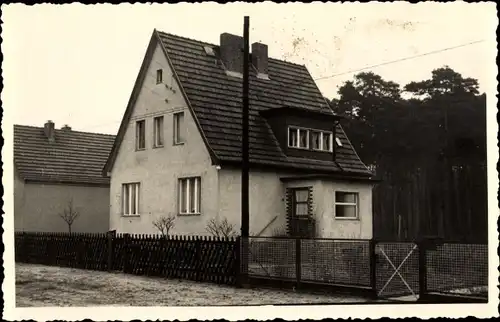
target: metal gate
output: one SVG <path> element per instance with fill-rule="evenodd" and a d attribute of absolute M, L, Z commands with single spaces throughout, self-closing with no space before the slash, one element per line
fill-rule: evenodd
<path fill-rule="evenodd" d="M 417 301 L 419 294 L 419 250 L 416 243 L 408 242 L 380 242 L 375 245 L 376 263 L 376 286 L 377 296 L 381 298 L 408 296 Z"/>

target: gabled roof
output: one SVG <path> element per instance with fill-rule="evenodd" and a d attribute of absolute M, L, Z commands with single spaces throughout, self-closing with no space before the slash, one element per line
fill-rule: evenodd
<path fill-rule="evenodd" d="M 219 46 L 170 34 L 155 31 L 153 35 L 140 71 L 112 152 L 104 171 L 110 171 L 130 117 L 132 107 L 143 80 L 145 71 L 151 58 L 152 46 L 160 41 L 189 107 L 193 113 L 195 121 L 211 155 L 214 163 L 233 163 L 237 164 L 241 162 L 242 78 L 228 76 L 220 60 L 206 54 L 205 46 L 212 47 L 218 58 Z M 336 162 L 316 160 L 286 156 L 265 119 L 260 113 L 266 110 L 286 107 L 334 114 L 331 110 L 305 66 L 270 58 L 268 64 L 269 80 L 258 78 L 254 68 L 250 67 L 249 94 L 250 111 L 249 122 L 249 146 L 250 164 L 254 166 L 263 166 L 282 167 L 291 169 L 330 172 L 352 172 L 364 175 L 373 175 L 356 154 L 341 126 L 337 127 L 336 134 L 343 146 L 336 149 Z"/>
<path fill-rule="evenodd" d="M 44 132 L 44 128 L 20 125 L 14 125 L 14 163 L 19 176 L 26 181 L 67 183 L 76 184 L 109 184 L 109 178 L 102 176 L 102 169 L 108 157 L 115 139 L 115 135 L 83 132 L 68 130 L 55 130 L 55 142 L 50 143 Z"/>

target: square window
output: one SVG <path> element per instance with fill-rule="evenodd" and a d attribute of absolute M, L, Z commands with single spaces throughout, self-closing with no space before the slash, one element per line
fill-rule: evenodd
<path fill-rule="evenodd" d="M 164 116 L 154 117 L 154 135 L 153 133 L 154 139 L 154 147 L 162 147 L 164 144 L 164 130 L 163 126 L 164 122 Z"/>
<path fill-rule="evenodd" d="M 335 218 L 352 219 L 358 219 L 359 203 L 359 194 L 353 192 L 335 191 Z"/>

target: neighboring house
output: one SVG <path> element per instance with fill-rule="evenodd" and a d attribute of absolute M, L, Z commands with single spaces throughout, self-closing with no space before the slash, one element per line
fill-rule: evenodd
<path fill-rule="evenodd" d="M 174 234 L 205 235 L 207 223 L 211 218 L 226 219 L 239 231 L 241 214 L 241 147 L 243 38 L 226 33 L 220 35 L 220 45 L 214 45 L 161 32 L 154 30 L 111 153 L 102 173 L 111 176 L 111 201 L 110 228 L 129 233 L 154 233 L 153 220 L 162 216 L 176 215 Z M 251 45 L 250 89 L 250 232 L 254 235 L 269 236 L 282 229 L 295 236 L 300 229 L 310 236 L 348 238 L 372 238 L 372 174 L 359 158 L 339 123 L 341 118 L 332 112 L 305 66 L 269 58 L 267 45 L 255 43 Z"/>
<path fill-rule="evenodd" d="M 42 127 L 37 127 L 18 125 L 14 125 L 14 215 L 16 231 L 59 232 L 68 232 L 68 224 L 59 216 L 71 205 L 79 214 L 72 226 L 72 232 L 106 232 L 109 228 L 109 178 L 102 177 L 102 169 L 110 153 L 115 137 L 111 135 L 73 131 L 70 127 L 66 126 L 59 130 L 55 129 L 53 122 L 49 121 Z"/>

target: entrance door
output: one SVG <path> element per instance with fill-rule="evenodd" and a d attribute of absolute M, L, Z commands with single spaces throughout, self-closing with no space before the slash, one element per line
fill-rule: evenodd
<path fill-rule="evenodd" d="M 291 236 L 298 237 L 314 237 L 314 233 L 315 229 L 311 211 L 311 189 L 306 187 L 307 188 L 297 188 L 291 189 L 291 206 L 289 209 L 289 232 Z"/>

